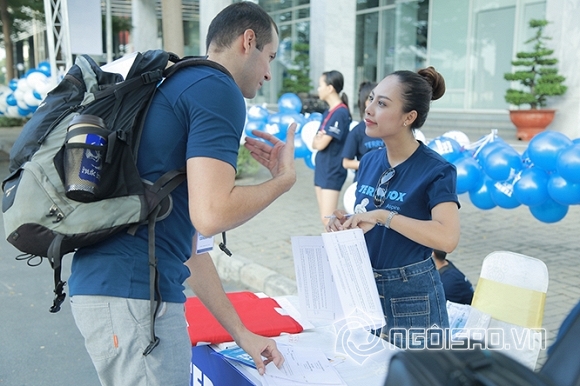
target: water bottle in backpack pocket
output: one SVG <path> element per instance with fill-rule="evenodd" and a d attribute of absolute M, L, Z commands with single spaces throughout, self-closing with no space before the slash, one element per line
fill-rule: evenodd
<path fill-rule="evenodd" d="M 108 132 L 102 119 L 93 115 L 79 115 L 73 118 L 67 131 L 66 141 L 64 155 L 64 179 L 66 196 L 71 199 L 82 202 L 91 202 L 96 200 L 96 194 L 98 190 L 101 179 L 107 147 L 107 140 Z"/>

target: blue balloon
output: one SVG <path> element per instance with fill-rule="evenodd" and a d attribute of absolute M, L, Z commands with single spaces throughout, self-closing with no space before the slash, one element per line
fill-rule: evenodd
<path fill-rule="evenodd" d="M 311 169 L 315 170 L 315 153 L 310 153 L 312 154 L 308 157 L 304 157 L 305 164 Z"/>
<path fill-rule="evenodd" d="M 317 112 L 313 112 L 308 115 L 307 119 L 308 123 L 310 121 L 315 121 L 322 122 L 322 118 L 323 116 L 321 113 Z"/>
<path fill-rule="evenodd" d="M 302 102 L 300 98 L 296 94 L 290 93 L 282 94 L 278 100 L 278 107 L 280 113 L 300 113 L 302 109 Z"/>
<path fill-rule="evenodd" d="M 513 193 L 513 182 L 509 181 L 504 182 L 496 181 L 490 186 L 490 194 L 492 199 L 495 203 L 498 206 L 505 209 L 512 209 L 517 207 L 521 205 Z"/>
<path fill-rule="evenodd" d="M 448 137 L 439 136 L 428 143 L 428 146 L 439 154 L 450 163 L 462 156 L 462 147 L 455 139 Z"/>
<path fill-rule="evenodd" d="M 20 107 L 17 108 L 18 114 L 22 117 L 27 117 L 30 113 L 31 115 L 32 111 L 28 109 L 24 109 Z"/>
<path fill-rule="evenodd" d="M 559 221 L 566 216 L 568 210 L 568 206 L 559 204 L 551 199 L 548 199 L 545 203 L 535 206 L 529 207 L 530 211 L 534 217 L 540 221 L 547 223 L 553 223 Z"/>
<path fill-rule="evenodd" d="M 510 146 L 504 141 L 500 137 L 495 137 L 492 142 L 489 142 L 479 148 L 475 152 L 475 157 L 482 166 L 485 160 L 490 152 L 494 150 L 499 147 L 505 147 Z"/>
<path fill-rule="evenodd" d="M 454 165 L 456 166 L 457 176 L 457 181 L 456 188 L 457 194 L 462 194 L 472 190 L 480 186 L 483 177 L 481 168 L 478 162 L 473 158 L 468 156 L 459 158 L 454 161 Z"/>
<path fill-rule="evenodd" d="M 534 136 L 530 141 L 528 147 L 528 152 L 530 159 L 535 166 L 548 171 L 555 171 L 557 168 L 557 160 L 559 153 L 567 147 L 572 146 L 573 142 L 565 135 L 559 132 L 548 130 L 546 130 Z"/>
<path fill-rule="evenodd" d="M 468 192 L 470 199 L 474 206 L 480 209 L 484 210 L 493 209 L 496 205 L 491 196 L 491 185 L 495 182 L 485 175 L 479 187 Z"/>
<path fill-rule="evenodd" d="M 17 89 L 18 85 L 18 79 L 11 79 L 9 83 L 9 88 L 13 91 L 15 91 Z"/>
<path fill-rule="evenodd" d="M 580 138 L 577 138 L 573 140 L 573 143 L 576 144 L 580 143 Z"/>
<path fill-rule="evenodd" d="M 565 179 L 556 173 L 553 173 L 550 177 L 547 185 L 547 189 L 550 197 L 556 202 L 562 205 L 569 205 L 580 204 L 580 183 L 573 183 L 569 182 Z"/>
<path fill-rule="evenodd" d="M 8 106 L 17 106 L 17 102 L 18 103 L 13 93 L 11 93 L 6 96 L 6 102 Z"/>
<path fill-rule="evenodd" d="M 294 154 L 294 158 L 306 158 L 306 157 L 310 158 L 312 153 L 310 150 L 303 141 L 300 135 L 296 135 L 294 141 L 295 150 Z"/>
<path fill-rule="evenodd" d="M 249 120 L 248 122 L 247 120 L 244 130 L 246 135 L 253 138 L 258 138 L 253 134 L 252 130 L 264 131 L 265 125 L 265 123 L 260 121 L 253 121 Z"/>
<path fill-rule="evenodd" d="M 558 155 L 556 164 L 557 168 L 557 172 L 565 179 L 570 182 L 575 183 L 580 183 L 580 143 L 573 143 L 573 145 L 569 147 L 562 150 Z"/>
<path fill-rule="evenodd" d="M 266 131 L 280 139 L 285 140 L 288 127 L 291 123 L 296 122 L 297 124 L 297 131 L 299 131 L 303 124 L 305 120 L 303 115 L 299 114 L 283 113 L 277 113 L 269 116 L 268 120 L 268 124 L 266 127 Z"/>
<path fill-rule="evenodd" d="M 547 185 L 549 178 L 548 174 L 540 168 L 532 167 L 523 170 L 520 177 L 514 185 L 513 192 L 517 200 L 523 205 L 532 206 L 540 205 L 549 199 Z"/>
<path fill-rule="evenodd" d="M 483 169 L 488 176 L 494 180 L 499 181 L 504 181 L 514 177 L 516 173 L 522 169 L 523 165 L 520 154 L 511 147 L 512 146 L 496 146 L 492 151 L 488 153 L 485 159 L 483 159 Z"/>
<path fill-rule="evenodd" d="M 264 107 L 259 105 L 255 105 L 253 106 L 252 106 L 248 109 L 247 114 L 248 120 L 267 122 L 269 114 L 270 114 L 268 110 Z"/>
<path fill-rule="evenodd" d="M 47 76 L 50 77 L 51 75 L 51 67 L 49 62 L 43 61 L 38 64 L 37 69 L 42 72 Z"/>

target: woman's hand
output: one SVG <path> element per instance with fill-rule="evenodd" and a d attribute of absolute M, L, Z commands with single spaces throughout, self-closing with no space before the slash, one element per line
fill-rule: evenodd
<path fill-rule="evenodd" d="M 335 231 L 339 231 L 349 229 L 360 228 L 365 233 L 375 227 L 383 218 L 386 210 L 378 209 L 368 212 L 360 213 L 352 215 L 351 214 L 347 214 L 343 211 L 335 211 L 331 217 L 327 225 L 326 230 L 330 232 Z"/>

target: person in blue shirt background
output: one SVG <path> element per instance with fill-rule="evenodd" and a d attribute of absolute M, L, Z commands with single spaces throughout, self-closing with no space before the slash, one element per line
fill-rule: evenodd
<path fill-rule="evenodd" d="M 450 261 L 446 259 L 447 253 L 439 250 L 433 250 L 433 259 L 441 277 L 445 293 L 446 300 L 457 303 L 470 305 L 473 297 L 474 291 L 472 284 L 462 272 Z"/>
<path fill-rule="evenodd" d="M 350 169 L 355 171 L 353 182 L 356 182 L 356 175 L 358 170 L 361 157 L 369 151 L 378 148 L 383 147 L 384 143 L 381 139 L 369 137 L 365 132 L 366 128 L 364 120 L 364 112 L 368 103 L 368 98 L 376 83 L 366 81 L 359 84 L 359 94 L 358 107 L 360 112 L 361 120 L 348 134 L 343 150 L 342 155 L 343 159 L 342 164 L 345 169 Z"/>
<path fill-rule="evenodd" d="M 349 109 L 347 95 L 343 92 L 344 80 L 343 75 L 339 72 L 334 70 L 323 73 L 319 79 L 318 94 L 319 98 L 327 103 L 330 108 L 323 113 L 322 122 L 313 140 L 312 146 L 317 152 L 315 158 L 314 178 L 315 190 L 322 223 L 326 225 L 329 217 L 337 208 L 340 192 L 347 176 L 347 171 L 342 165 L 342 151 L 349 129 L 352 118 Z"/>

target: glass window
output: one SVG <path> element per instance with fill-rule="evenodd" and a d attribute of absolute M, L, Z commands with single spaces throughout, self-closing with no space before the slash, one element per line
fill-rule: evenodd
<path fill-rule="evenodd" d="M 356 86 L 364 81 L 375 81 L 377 78 L 377 71 L 378 35 L 378 12 L 357 15 L 356 32 L 355 56 L 356 76 Z"/>
<path fill-rule="evenodd" d="M 357 0 L 357 8 L 356 6 L 357 11 L 359 10 L 363 10 L 373 8 L 375 8 L 379 6 L 379 0 Z"/>
<path fill-rule="evenodd" d="M 444 1 L 434 1 L 432 9 L 429 54 L 429 63 L 437 69 L 445 78 L 446 90 L 445 95 L 438 101 L 436 106 L 440 108 L 464 108 L 466 92 L 466 79 L 468 44 L 469 3 L 464 0 L 448 0 Z"/>
<path fill-rule="evenodd" d="M 483 10 L 475 14 L 474 53 L 474 66 L 471 70 L 472 74 L 473 89 L 471 93 L 471 107 L 485 109 L 506 109 L 506 104 L 504 97 L 507 84 L 503 77 L 504 73 L 511 71 L 511 64 L 514 33 L 515 7 L 509 7 Z"/>

